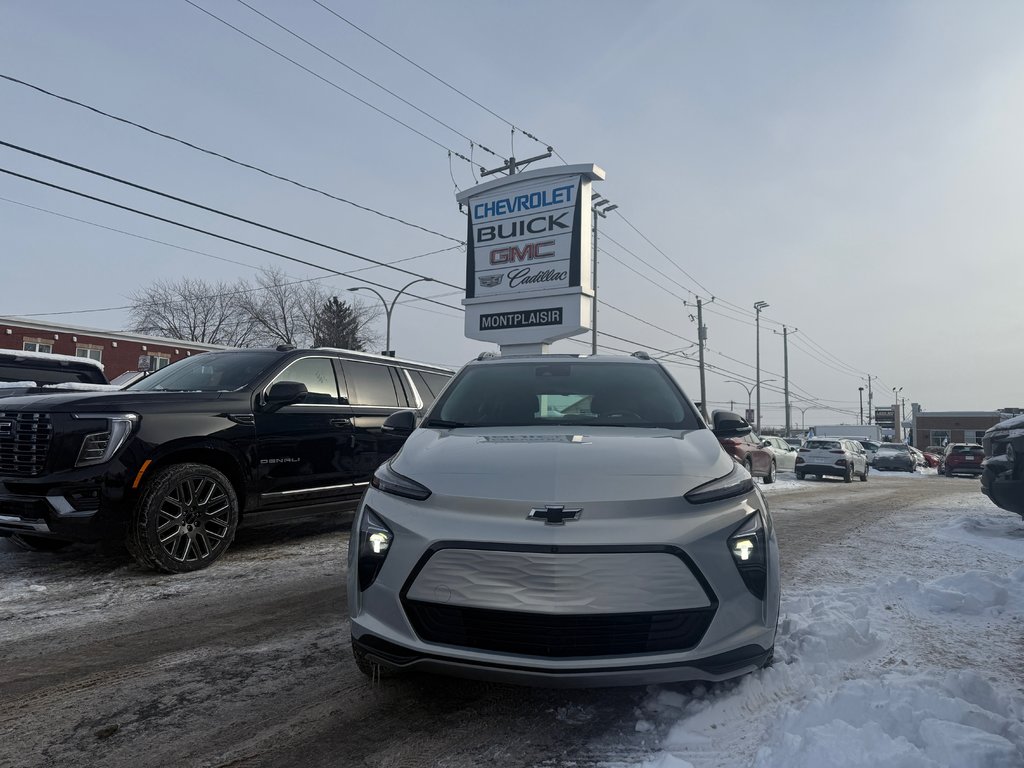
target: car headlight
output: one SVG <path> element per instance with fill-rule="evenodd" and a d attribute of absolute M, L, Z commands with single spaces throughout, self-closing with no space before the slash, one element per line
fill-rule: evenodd
<path fill-rule="evenodd" d="M 728 545 L 735 564 L 746 587 L 757 598 L 763 600 L 766 592 L 767 576 L 767 531 L 760 511 L 754 511 L 734 532 L 728 539 Z"/>
<path fill-rule="evenodd" d="M 83 440 L 75 466 L 80 467 L 95 465 L 108 461 L 127 441 L 139 420 L 139 415 L 132 413 L 122 414 L 73 414 L 73 419 L 103 421 L 107 424 L 104 430 L 87 434 Z"/>
<path fill-rule="evenodd" d="M 357 558 L 359 586 L 360 591 L 365 591 L 375 580 L 380 571 L 389 552 L 394 539 L 394 534 L 390 529 L 371 508 L 365 507 L 358 531 L 358 549 Z"/>
<path fill-rule="evenodd" d="M 431 495 L 431 491 L 424 486 L 400 474 L 392 469 L 390 460 L 380 466 L 375 472 L 370 481 L 372 487 L 383 492 L 415 500 L 425 500 Z"/>
<path fill-rule="evenodd" d="M 731 472 L 722 477 L 699 486 L 685 494 L 684 498 L 690 503 L 699 504 L 731 498 L 751 492 L 755 486 L 750 475 L 743 466 L 736 463 Z"/>

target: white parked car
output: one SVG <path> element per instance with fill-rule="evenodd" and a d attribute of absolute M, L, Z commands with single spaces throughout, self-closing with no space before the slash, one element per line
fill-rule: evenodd
<path fill-rule="evenodd" d="M 659 363 L 639 352 L 631 357 L 552 355 L 478 359 L 466 365 L 439 396 L 417 429 L 413 412 L 392 414 L 383 429 L 411 434 L 399 454 L 378 469 L 354 518 L 349 552 L 348 599 L 353 654 L 358 668 L 369 676 L 412 670 L 534 685 L 565 686 L 640 685 L 678 680 L 722 680 L 758 670 L 772 659 L 779 611 L 779 557 L 772 520 L 765 498 L 745 468 L 730 457 L 673 378 Z"/>
<path fill-rule="evenodd" d="M 852 482 L 854 476 L 858 476 L 861 481 L 868 481 L 868 467 L 867 458 L 863 448 L 858 441 L 839 438 L 813 438 L 807 440 L 797 456 L 795 473 L 798 479 L 802 479 L 808 474 L 820 477 L 829 476 L 838 476 L 843 478 L 845 482 Z"/>
<path fill-rule="evenodd" d="M 766 448 L 772 452 L 776 459 L 776 465 L 779 470 L 793 471 L 795 468 L 796 460 L 798 453 L 798 448 L 789 443 L 785 438 L 770 436 L 766 436 L 762 438 Z"/>

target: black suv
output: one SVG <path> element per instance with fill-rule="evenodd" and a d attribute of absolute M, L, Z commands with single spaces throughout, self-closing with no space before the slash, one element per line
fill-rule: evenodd
<path fill-rule="evenodd" d="M 1021 515 L 1024 519 L 1024 416 L 1017 416 L 999 423 L 987 430 L 983 439 L 984 452 L 987 457 L 984 462 L 981 483 L 982 491 L 1000 508 Z"/>
<path fill-rule="evenodd" d="M 393 411 L 426 408 L 454 373 L 448 369 L 348 351 L 327 349 L 301 350 L 285 347 L 209 352 L 181 360 L 119 391 L 99 393 L 56 393 L 0 399 L 0 534 L 29 549 L 55 549 L 74 541 L 122 540 L 142 565 L 167 572 L 188 572 L 206 567 L 227 550 L 238 524 L 285 520 L 355 505 L 376 468 L 400 448 L 405 438 L 381 427 Z"/>

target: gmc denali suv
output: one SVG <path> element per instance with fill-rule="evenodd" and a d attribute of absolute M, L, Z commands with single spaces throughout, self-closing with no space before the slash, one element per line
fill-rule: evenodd
<path fill-rule="evenodd" d="M 278 348 L 209 352 L 176 362 L 121 391 L 33 395 L 0 399 L 0 533 L 26 549 L 56 549 L 76 541 L 122 541 L 142 566 L 175 574 L 206 568 L 228 548 L 239 524 L 278 521 L 355 506 L 375 469 L 400 448 L 405 438 L 381 427 L 388 415 L 399 410 L 423 411 L 454 373 L 439 367 L 343 350 Z"/>
<path fill-rule="evenodd" d="M 991 501 L 1001 508 L 1024 517 L 1024 416 L 1017 416 L 1001 422 L 988 429 L 983 438 L 984 453 L 987 457 L 982 464 L 981 485 L 983 493 L 989 497 Z"/>

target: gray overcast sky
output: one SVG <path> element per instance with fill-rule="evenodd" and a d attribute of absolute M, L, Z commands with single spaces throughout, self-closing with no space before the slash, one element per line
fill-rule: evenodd
<path fill-rule="evenodd" d="M 799 330 L 789 344 L 789 367 L 795 397 L 829 403 L 851 415 L 808 409 L 805 422 L 855 421 L 865 375 L 875 374 L 875 406 L 890 400 L 893 386 L 928 410 L 975 410 L 1024 405 L 1021 306 L 1024 158 L 1024 3 L 1007 2 L 347 2 L 321 2 L 517 125 L 552 144 L 568 163 L 598 163 L 608 174 L 598 188 L 642 234 L 614 214 L 601 223 L 599 330 L 630 341 L 603 340 L 618 349 L 680 350 L 696 338 L 689 291 L 718 297 L 705 318 L 709 329 L 709 401 L 745 407 L 747 393 L 726 378 L 754 378 L 753 301 L 768 301 L 761 328 L 762 378 L 782 379 L 781 323 Z M 453 191 L 475 184 L 470 165 L 441 149 L 180 0 L 0 0 L 0 72 L 460 239 L 466 231 Z M 273 262 L 298 279 L 326 274 L 8 176 L 0 176 L 1 316 L 118 306 L 131 291 L 157 278 L 233 279 Z M 248 171 L 5 81 L 0 81 L 2 139 L 387 262 L 441 249 L 453 243 Z M 508 126 L 375 43 L 310 0 L 247 0 L 249 4 L 503 157 L 512 151 Z M 0 147 L 0 166 L 345 271 L 367 266 L 354 259 L 238 224 Z M 468 156 L 470 144 L 269 23 L 237 0 L 193 1 L 442 144 Z M 396 307 L 391 334 L 398 355 L 457 366 L 488 346 L 464 339 L 459 294 L 437 285 L 419 295 L 440 297 L 452 310 L 417 301 Z M 454 250 L 403 263 L 408 270 L 462 285 L 465 254 Z M 243 267 L 24 208 L 27 204 L 251 265 Z M 126 313 L 52 314 L 53 321 L 121 329 Z M 779 381 L 763 389 L 764 424 L 783 423 Z M 695 399 L 699 392 L 695 365 L 675 356 L 672 370 Z M 376 267 L 357 275 L 398 289 L 408 278 Z M 544 147 L 516 134 L 517 157 L 541 153 Z M 333 277 L 324 282 L 340 293 L 359 280 Z M 501 163 L 478 148 L 472 153 L 476 166 Z M 584 345 L 563 340 L 554 351 L 586 352 Z"/>

